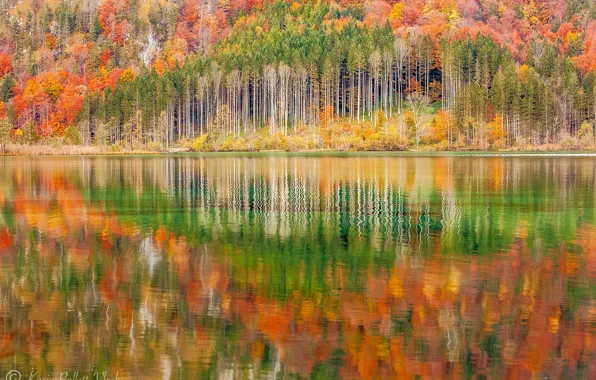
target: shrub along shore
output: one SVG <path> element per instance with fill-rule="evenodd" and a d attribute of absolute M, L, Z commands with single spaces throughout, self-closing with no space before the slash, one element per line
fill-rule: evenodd
<path fill-rule="evenodd" d="M 68 128 L 63 136 L 39 137 L 33 133 L 20 136 L 7 135 L 0 139 L 0 155 L 68 155 L 145 154 L 187 152 L 249 152 L 272 151 L 303 152 L 320 151 L 339 152 L 458 151 L 553 151 L 596 150 L 596 141 L 591 122 L 584 122 L 574 136 L 562 132 L 546 140 L 519 137 L 510 139 L 503 127 L 503 120 L 497 115 L 493 121 L 476 132 L 473 139 L 453 128 L 453 117 L 439 109 L 436 113 L 425 113 L 416 121 L 409 110 L 399 117 L 385 119 L 382 110 L 376 116 L 376 122 L 366 121 L 355 123 L 345 119 L 329 117 L 321 117 L 322 122 L 316 127 L 299 126 L 293 133 L 274 132 L 268 126 L 245 133 L 207 133 L 180 139 L 174 143 L 167 145 L 157 142 L 141 143 L 133 139 L 124 140 L 116 144 L 103 144 L 96 142 L 90 145 L 83 144 L 79 129 L 75 127 Z"/>
<path fill-rule="evenodd" d="M 106 145 L 83 145 L 79 143 L 67 143 L 62 139 L 43 140 L 33 143 L 17 143 L 11 142 L 0 144 L 0 155 L 11 156 L 98 155 L 145 154 L 179 153 L 186 152 L 265 152 L 269 151 L 286 152 L 524 152 L 536 151 L 545 152 L 570 151 L 596 151 L 596 139 L 589 131 L 579 137 L 575 136 L 561 135 L 557 140 L 547 144 L 535 144 L 530 141 L 525 141 L 509 146 L 489 138 L 484 142 L 478 141 L 467 145 L 462 138 L 460 142 L 437 141 L 436 139 L 424 138 L 417 142 L 391 127 L 386 130 L 359 128 L 355 132 L 346 126 L 338 125 L 326 131 L 313 132 L 307 129 L 291 135 L 271 135 L 264 129 L 250 134 L 222 136 L 204 134 L 191 139 L 182 139 L 168 149 L 157 144 L 135 145 L 118 144 Z"/>

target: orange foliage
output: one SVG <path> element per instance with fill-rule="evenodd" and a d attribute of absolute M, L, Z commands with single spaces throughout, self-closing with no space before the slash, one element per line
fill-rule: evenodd
<path fill-rule="evenodd" d="M 164 61 L 160 58 L 157 58 L 154 62 L 153 67 L 159 76 L 163 76 L 166 70 L 166 66 Z"/>
<path fill-rule="evenodd" d="M 100 61 L 102 66 L 107 67 L 110 62 L 112 62 L 113 56 L 112 51 L 109 49 L 104 49 L 101 54 L 100 57 Z"/>
<path fill-rule="evenodd" d="M 367 27 L 371 28 L 375 26 L 382 25 L 384 24 L 386 20 L 392 9 L 391 5 L 386 2 L 381 0 L 377 0 L 374 4 L 370 4 L 367 8 L 366 17 L 365 15 L 364 23 Z"/>
<path fill-rule="evenodd" d="M 418 81 L 417 82 L 416 78 L 412 77 L 410 80 L 410 84 L 408 88 L 406 88 L 405 92 L 408 93 L 422 93 L 423 91 L 422 87 Z"/>
<path fill-rule="evenodd" d="M 591 72 L 596 71 L 596 21 L 592 21 L 588 26 L 585 33 L 584 49 L 582 53 L 578 56 L 572 58 L 573 62 L 577 68 L 581 71 L 586 74 Z"/>
<path fill-rule="evenodd" d="M 313 293 L 302 294 L 298 289 L 282 299 L 271 293 L 270 274 L 275 263 L 263 261 L 255 269 L 227 255 L 214 255 L 210 261 L 196 265 L 196 258 L 189 256 L 182 236 L 177 237 L 166 224 L 151 232 L 151 249 L 160 254 L 169 250 L 177 255 L 159 257 L 177 273 L 175 286 L 181 290 L 176 301 L 188 303 L 188 311 L 200 317 L 212 309 L 217 322 L 239 324 L 236 344 L 255 361 L 262 360 L 268 347 L 279 353 L 277 358 L 287 373 L 311 378 L 313 368 L 338 355 L 338 378 L 423 378 L 464 377 L 464 372 L 502 374 L 515 378 L 531 378 L 534 373 L 553 373 L 555 378 L 572 377 L 584 363 L 584 358 L 593 356 L 595 347 L 591 328 L 596 312 L 587 295 L 581 295 L 572 309 L 568 283 L 592 283 L 596 270 L 596 228 L 585 222 L 576 233 L 571 252 L 563 244 L 544 255 L 531 255 L 526 227 L 520 224 L 519 234 L 506 243 L 506 248 L 482 257 L 460 257 L 441 254 L 440 244 L 434 254 L 415 259 L 405 256 L 388 267 L 372 263 L 367 267 L 353 268 L 341 261 L 326 263 L 322 273 L 301 271 L 295 274 L 300 281 L 317 281 L 323 274 L 326 278 Z M 53 173 L 36 172 L 38 187 L 32 188 L 21 172 L 15 172 L 14 209 L 18 222 L 40 230 L 48 242 L 39 245 L 52 253 L 57 237 L 70 246 L 99 235 L 105 250 L 114 249 L 113 242 L 118 238 L 130 250 L 141 230 L 132 223 L 119 220 L 108 206 L 86 201 L 76 188 L 57 175 L 54 167 Z M 119 319 L 130 321 L 130 288 L 118 284 L 130 283 L 132 275 L 122 256 L 106 252 L 105 269 L 96 275 L 102 300 L 117 303 L 112 315 Z M 187 314 L 154 314 L 170 328 L 184 328 L 178 339 L 191 336 L 199 347 L 208 347 L 220 330 L 207 328 L 201 323 L 183 324 Z M 11 248 L 28 234 L 12 234 L 9 228 L 0 228 L 0 249 Z M 487 160 L 491 182 L 498 186 L 503 170 L 503 161 Z M 35 190 L 63 194 L 56 198 L 33 198 L 30 193 Z M 236 255 L 248 254 L 239 246 L 216 244 L 214 249 L 229 249 Z M 142 279 L 141 291 L 151 292 L 151 275 Z M 342 284 L 358 279 L 357 291 Z M 502 360 L 497 370 L 492 361 L 493 353 Z M 50 223 L 42 218 L 51 210 L 55 213 Z M 131 327 L 115 324 L 117 334 Z M 83 256 L 83 265 L 92 265 L 91 256 Z M 466 355 L 476 355 L 471 363 L 462 362 Z M 448 172 L 446 161 L 436 171 Z M 216 297 L 222 302 L 212 306 L 210 300 Z M 87 210 L 84 217 L 71 210 Z M 39 334 L 29 338 L 39 341 Z M 63 234 L 64 230 L 80 233 Z M 553 270 L 558 277 L 552 282 Z"/>
<path fill-rule="evenodd" d="M 48 135 L 52 134 L 61 135 L 67 127 L 73 124 L 76 116 L 83 105 L 85 91 L 82 79 L 66 72 L 62 71 L 57 73 L 50 72 L 41 74 L 28 80 L 24 90 L 16 89 L 13 104 L 17 119 L 17 126 L 21 127 L 31 121 L 37 128 L 39 134 Z"/>
<path fill-rule="evenodd" d="M 116 86 L 117 82 L 124 70 L 119 68 L 118 68 L 109 72 L 105 80 L 105 85 L 111 87 L 113 90 Z"/>
<path fill-rule="evenodd" d="M 194 50 L 198 45 L 201 34 L 199 28 L 200 29 L 198 8 L 194 1 L 190 0 L 186 0 L 183 6 L 182 13 L 176 25 L 176 38 L 184 39 L 189 47 Z"/>
<path fill-rule="evenodd" d="M 494 144 L 499 145 L 502 143 L 503 139 L 506 135 L 504 131 L 503 124 L 503 120 L 501 115 L 497 113 L 494 118 L 489 125 L 489 131 L 490 137 Z"/>
<path fill-rule="evenodd" d="M 53 49 L 57 47 L 57 37 L 49 33 L 46 36 L 45 43 L 45 47 L 49 49 Z"/>
<path fill-rule="evenodd" d="M 529 70 L 529 66 L 527 64 L 523 64 L 519 69 L 521 79 L 524 80 L 526 79 L 528 70 Z"/>
<path fill-rule="evenodd" d="M 5 229 L 0 230 L 0 249 L 5 249 L 9 248 L 13 245 L 14 241 L 12 236 L 9 231 L 8 228 L 3 228 Z"/>
<path fill-rule="evenodd" d="M 176 38 L 173 40 L 168 42 L 165 49 L 165 58 L 171 70 L 175 69 L 177 64 L 181 65 L 183 64 L 188 52 L 188 48 L 186 40 L 181 38 Z"/>
<path fill-rule="evenodd" d="M 0 77 L 4 77 L 7 73 L 11 72 L 13 68 L 12 64 L 12 60 L 9 54 L 5 52 L 1 52 L 0 55 Z"/>
<path fill-rule="evenodd" d="M 433 118 L 431 122 L 432 133 L 434 138 L 435 138 L 439 141 L 446 141 L 448 136 L 448 131 L 452 116 L 448 111 L 439 110 Z"/>
<path fill-rule="evenodd" d="M 112 41 L 119 44 L 123 44 L 129 32 L 130 26 L 127 20 L 122 20 L 123 13 L 129 7 L 129 0 L 105 0 L 99 9 L 98 16 L 100 24 L 102 28 L 102 32 L 105 37 L 110 37 Z"/>
<path fill-rule="evenodd" d="M 331 146 L 332 132 L 330 127 L 330 123 L 333 118 L 334 114 L 333 106 L 328 104 L 323 107 L 319 113 L 320 132 L 324 142 L 327 146 Z"/>

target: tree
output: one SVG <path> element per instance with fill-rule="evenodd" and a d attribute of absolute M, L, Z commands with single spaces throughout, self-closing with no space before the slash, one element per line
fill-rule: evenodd
<path fill-rule="evenodd" d="M 505 139 L 506 134 L 503 127 L 503 120 L 500 114 L 497 113 L 492 121 L 490 122 L 489 127 L 490 145 L 498 147 L 502 146 Z"/>
<path fill-rule="evenodd" d="M 423 132 L 422 127 L 422 119 L 426 111 L 429 104 L 429 100 L 427 96 L 424 95 L 419 92 L 412 92 L 407 96 L 408 102 L 408 106 L 412 113 L 414 132 L 414 136 L 417 147 L 421 136 Z"/>
<path fill-rule="evenodd" d="M 13 70 L 12 61 L 11 57 L 10 56 L 7 52 L 0 52 L 0 78 L 4 77 Z"/>
<path fill-rule="evenodd" d="M 0 102 L 0 153 L 5 154 L 6 145 L 9 141 L 12 127 L 11 126 L 6 115 L 5 104 L 2 102 Z"/>
<path fill-rule="evenodd" d="M 439 110 L 433 117 L 431 121 L 432 136 L 436 141 L 440 142 L 449 140 L 450 136 L 452 121 L 452 117 L 448 111 L 443 110 Z"/>
<path fill-rule="evenodd" d="M 0 87 L 0 101 L 4 102 L 8 102 L 14 95 L 14 91 L 13 90 L 16 83 L 15 82 L 13 76 L 9 74 L 5 76 Z"/>

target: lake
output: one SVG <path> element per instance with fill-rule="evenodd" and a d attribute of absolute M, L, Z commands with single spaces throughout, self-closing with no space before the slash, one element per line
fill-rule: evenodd
<path fill-rule="evenodd" d="M 203 155 L 0 158 L 0 375 L 17 370 L 27 379 L 33 370 L 39 377 L 67 372 L 70 378 L 102 374 L 109 378 L 399 378 L 492 378 L 596 378 L 596 159 L 592 157 L 492 157 L 361 155 L 207 154 Z"/>

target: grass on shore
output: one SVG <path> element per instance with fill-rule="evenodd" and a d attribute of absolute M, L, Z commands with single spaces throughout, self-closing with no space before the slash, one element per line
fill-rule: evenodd
<path fill-rule="evenodd" d="M 111 149 L 107 147 L 80 145 L 63 145 L 59 146 L 55 145 L 35 144 L 6 144 L 3 151 L 0 151 L 0 155 L 9 156 L 49 156 L 72 155 L 110 155 L 133 154 L 149 154 L 162 153 L 157 151 L 130 149 Z"/>
<path fill-rule="evenodd" d="M 136 149 L 110 149 L 106 147 L 78 145 L 66 145 L 62 146 L 46 145 L 30 145 L 10 144 L 5 146 L 4 152 L 0 152 L 0 156 L 65 156 L 88 155 L 118 155 L 151 154 L 156 155 L 173 153 L 192 152 L 194 150 L 182 147 L 159 151 L 154 150 Z M 427 145 L 412 149 L 400 150 L 400 152 L 407 153 L 434 153 L 438 154 L 445 153 L 462 153 L 466 152 L 475 153 L 514 153 L 524 152 L 528 153 L 533 152 L 546 153 L 591 151 L 596 152 L 596 147 L 569 148 L 560 144 L 544 144 L 542 145 L 528 145 L 489 150 L 456 148 L 447 150 L 443 149 L 439 150 L 432 146 Z M 370 150 L 366 151 L 360 150 L 356 151 L 325 149 L 310 149 L 292 150 L 292 151 L 280 149 L 261 149 L 257 150 L 210 150 L 207 152 L 268 152 L 325 153 L 337 152 L 342 153 L 347 153 L 351 152 L 358 153 L 367 152 L 371 153 L 378 152 L 397 152 L 386 150 Z M 196 152 L 206 152 L 201 149 Z"/>

